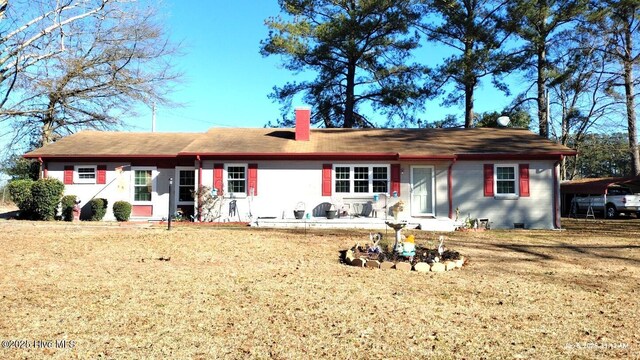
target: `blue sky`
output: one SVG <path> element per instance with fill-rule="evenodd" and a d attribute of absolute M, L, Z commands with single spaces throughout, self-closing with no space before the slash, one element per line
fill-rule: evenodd
<path fill-rule="evenodd" d="M 259 41 L 266 38 L 268 31 L 264 24 L 265 18 L 279 14 L 278 0 L 267 0 L 203 1 L 188 0 L 166 2 L 163 7 L 167 17 L 166 28 L 174 40 L 183 40 L 185 55 L 175 62 L 185 74 L 184 82 L 170 95 L 173 100 L 185 104 L 180 108 L 158 108 L 156 112 L 156 131 L 204 131 L 213 126 L 230 127 L 262 127 L 268 122 L 280 118 L 279 104 L 271 101 L 267 97 L 274 85 L 280 85 L 295 80 L 296 75 L 281 68 L 279 57 L 262 57 L 259 52 Z M 493 89 L 489 82 L 477 89 L 476 112 L 499 110 L 508 104 L 510 99 Z M 430 121 L 441 119 L 447 114 L 454 114 L 463 120 L 463 107 L 444 108 L 440 107 L 440 99 L 427 104 L 427 109 L 422 118 Z M 416 54 L 416 61 L 434 65 L 447 54 L 444 48 L 428 44 Z M 140 118 L 131 120 L 132 130 L 149 131 L 151 124 L 151 109 L 142 109 Z"/>

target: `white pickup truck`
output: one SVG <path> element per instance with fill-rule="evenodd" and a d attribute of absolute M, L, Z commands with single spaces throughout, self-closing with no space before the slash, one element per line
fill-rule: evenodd
<path fill-rule="evenodd" d="M 576 212 L 579 213 L 587 212 L 590 204 L 594 212 L 603 212 L 607 218 L 616 218 L 620 212 L 625 214 L 636 213 L 640 218 L 640 194 L 633 194 L 629 188 L 618 186 L 612 186 L 607 189 L 607 195 L 601 195 L 578 196 L 573 199 Z"/>

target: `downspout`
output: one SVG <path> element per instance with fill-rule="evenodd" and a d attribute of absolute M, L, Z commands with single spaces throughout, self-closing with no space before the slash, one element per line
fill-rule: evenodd
<path fill-rule="evenodd" d="M 448 197 L 449 207 L 449 213 L 448 215 L 450 219 L 453 219 L 453 202 L 452 181 L 452 167 L 456 161 L 456 160 L 455 156 L 454 158 L 450 164 L 449 164 L 447 176 Z"/>
<path fill-rule="evenodd" d="M 559 160 L 554 163 L 553 173 L 554 189 L 553 193 L 554 195 L 554 202 L 553 211 L 554 221 L 554 225 L 556 229 L 561 229 L 561 226 L 559 212 L 559 191 L 560 191 L 558 183 L 558 167 L 562 161 L 564 156 L 562 154 Z"/>
<path fill-rule="evenodd" d="M 202 187 L 202 161 L 200 155 L 196 155 L 196 159 L 198 162 L 198 185 L 197 189 L 199 195 L 200 194 Z M 201 202 L 198 200 L 200 200 L 198 195 L 197 201 L 198 217 L 198 221 L 201 222 L 202 220 L 202 213 L 201 215 L 202 209 Z"/>

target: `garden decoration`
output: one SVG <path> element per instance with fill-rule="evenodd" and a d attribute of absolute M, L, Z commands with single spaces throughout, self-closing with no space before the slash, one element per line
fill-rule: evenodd
<path fill-rule="evenodd" d="M 395 230 L 395 240 L 393 248 L 394 250 L 395 251 L 399 253 L 399 249 L 402 248 L 402 229 L 407 226 L 407 221 L 386 221 L 385 224 Z"/>
<path fill-rule="evenodd" d="M 367 253 L 371 254 L 379 254 L 381 251 L 379 244 L 382 239 L 382 235 L 381 233 L 371 234 L 370 232 L 370 240 L 372 243 L 372 245 L 368 247 Z"/>
<path fill-rule="evenodd" d="M 414 235 L 409 235 L 403 243 L 402 245 L 402 249 L 400 253 L 403 257 L 408 257 L 410 262 L 413 260 L 413 256 L 416 254 L 415 239 Z"/>
<path fill-rule="evenodd" d="M 303 202 L 298 202 L 294 210 L 294 217 L 297 219 L 302 219 L 304 215 L 306 207 L 306 204 Z"/>
<path fill-rule="evenodd" d="M 72 209 L 73 217 L 73 221 L 79 221 L 80 219 L 81 208 L 80 207 L 81 200 L 76 200 L 74 205 Z"/>
<path fill-rule="evenodd" d="M 390 209 L 395 220 L 398 220 L 398 215 L 404 211 L 404 202 L 401 200 L 399 200 L 399 201 L 390 207 Z"/>
<path fill-rule="evenodd" d="M 393 269 L 403 271 L 415 270 L 417 272 L 443 272 L 463 267 L 466 261 L 465 257 L 455 251 L 447 249 L 444 244 L 444 237 L 440 236 L 436 243 L 428 242 L 416 245 L 415 235 L 409 235 L 402 241 L 392 247 L 382 241 L 382 234 L 369 233 L 369 243 L 362 247 L 359 241 L 352 247 L 344 252 L 344 262 L 350 266 L 385 269 Z M 428 244 L 432 244 L 430 248 Z"/>

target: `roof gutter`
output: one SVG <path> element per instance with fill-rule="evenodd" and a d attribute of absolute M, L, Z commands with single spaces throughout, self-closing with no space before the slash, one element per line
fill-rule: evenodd
<path fill-rule="evenodd" d="M 460 160 L 532 160 L 556 160 L 561 159 L 565 156 L 575 156 L 576 152 L 571 152 L 567 153 L 563 152 L 545 152 L 543 153 L 514 153 L 510 154 L 500 153 L 469 153 L 457 154 L 457 159 Z"/>

